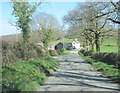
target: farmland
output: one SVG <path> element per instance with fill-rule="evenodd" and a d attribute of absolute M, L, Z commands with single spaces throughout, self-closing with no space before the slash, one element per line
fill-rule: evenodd
<path fill-rule="evenodd" d="M 118 52 L 117 41 L 117 37 L 111 37 L 113 38 L 109 38 L 107 39 L 102 42 L 100 48 L 100 52 Z M 96 47 L 94 47 L 94 51 L 96 52 Z M 90 46 L 89 51 L 91 48 Z"/>

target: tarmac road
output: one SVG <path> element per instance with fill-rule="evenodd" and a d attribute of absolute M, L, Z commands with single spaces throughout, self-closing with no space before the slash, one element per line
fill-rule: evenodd
<path fill-rule="evenodd" d="M 43 85 L 38 87 L 36 91 L 116 91 L 120 91 L 118 85 L 119 84 L 114 83 L 99 72 L 93 69 L 91 65 L 86 62 L 82 58 L 78 53 L 79 50 L 74 50 L 70 52 L 70 54 L 63 56 L 58 56 L 52 57 L 58 60 L 61 64 L 58 70 L 48 77 L 48 78 L 44 83 Z M 117 92 L 113 92 L 115 93 Z"/>

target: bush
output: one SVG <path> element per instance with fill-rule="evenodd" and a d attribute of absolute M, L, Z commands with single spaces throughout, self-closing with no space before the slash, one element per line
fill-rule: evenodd
<path fill-rule="evenodd" d="M 6 43 L 8 42 L 2 41 L 2 57 L 3 63 L 2 61 L 3 65 L 6 65 L 7 63 L 7 65 L 12 62 L 20 61 L 25 60 L 29 60 L 40 57 L 44 57 L 45 55 L 45 54 L 42 49 L 42 48 L 38 46 L 33 44 L 29 44 L 28 46 L 25 46 L 24 43 L 20 42 L 15 43 L 11 44 Z"/>
<path fill-rule="evenodd" d="M 67 50 L 64 48 L 63 48 L 59 50 L 61 51 L 59 52 L 63 53 Z"/>
<path fill-rule="evenodd" d="M 51 56 L 58 55 L 57 51 L 55 50 L 49 50 L 49 53 Z"/>
<path fill-rule="evenodd" d="M 46 58 L 37 59 L 29 61 L 24 61 L 13 63 L 12 63 L 8 66 L 3 66 L 2 69 L 2 87 L 3 91 L 32 91 L 36 89 L 39 85 L 43 83 L 43 81 L 47 78 L 46 76 L 48 75 L 57 69 L 58 69 L 59 65 L 60 65 L 58 61 L 50 57 L 44 57 Z"/>
<path fill-rule="evenodd" d="M 95 54 L 91 56 L 91 57 L 95 59 L 106 63 L 110 65 L 113 65 L 117 66 L 119 62 L 118 61 L 119 55 L 116 53 L 95 53 Z"/>
<path fill-rule="evenodd" d="M 66 50 L 67 49 L 63 48 L 61 49 L 57 49 L 57 53 L 60 54 L 64 53 Z"/>
<path fill-rule="evenodd" d="M 83 53 L 84 56 L 91 56 L 93 54 L 92 51 L 88 51 L 84 49 L 81 49 L 80 52 Z"/>
<path fill-rule="evenodd" d="M 85 50 L 83 49 L 81 49 L 80 52 L 84 54 Z"/>
<path fill-rule="evenodd" d="M 72 47 L 68 47 L 67 50 L 72 50 L 74 48 Z"/>
<path fill-rule="evenodd" d="M 43 49 L 39 46 L 36 45 L 35 49 L 36 48 L 37 55 L 38 57 L 42 57 L 46 56 Z"/>
<path fill-rule="evenodd" d="M 82 49 L 81 51 L 80 49 L 81 54 L 82 52 L 84 56 L 92 56 L 90 57 L 99 61 L 101 61 L 110 65 L 120 66 L 118 65 L 120 64 L 118 59 L 119 57 L 120 56 L 116 53 L 102 53 L 104 52 L 100 53 L 92 53 L 91 51 L 87 51 Z"/>
<path fill-rule="evenodd" d="M 58 49 L 56 50 L 59 55 L 61 54 L 60 49 Z"/>

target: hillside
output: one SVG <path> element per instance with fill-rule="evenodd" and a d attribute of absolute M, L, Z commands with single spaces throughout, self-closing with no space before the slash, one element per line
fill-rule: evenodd
<path fill-rule="evenodd" d="M 2 39 L 2 40 L 10 43 L 10 42 L 14 42 L 18 41 L 22 39 L 22 35 L 20 34 L 10 34 L 12 35 L 8 35 L 0 36 Z"/>
<path fill-rule="evenodd" d="M 17 41 L 21 41 L 22 39 L 22 34 L 10 34 L 12 35 L 8 35 L 0 36 L 1 39 L 2 37 L 2 40 L 7 42 L 12 43 Z M 32 43 L 40 43 L 41 41 L 41 35 L 39 33 L 35 32 L 30 32 L 29 36 L 30 35 L 29 41 Z"/>

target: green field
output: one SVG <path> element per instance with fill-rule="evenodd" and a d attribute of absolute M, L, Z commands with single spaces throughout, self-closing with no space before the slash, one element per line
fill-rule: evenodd
<path fill-rule="evenodd" d="M 114 37 L 107 39 L 102 42 L 102 45 L 113 45 L 117 46 L 117 41 L 118 37 Z"/>
<path fill-rule="evenodd" d="M 106 46 L 101 46 L 101 52 L 118 52 L 118 47 Z"/>
<path fill-rule="evenodd" d="M 50 43 L 57 45 L 55 44 L 57 44 L 61 42 L 69 43 L 73 43 L 71 42 L 75 39 L 62 38 L 64 39 L 61 39 Z"/>
<path fill-rule="evenodd" d="M 112 38 L 114 37 L 110 38 L 107 39 L 102 42 L 100 48 L 100 52 L 118 52 L 117 41 L 117 37 Z M 96 47 L 95 45 L 94 50 L 96 53 Z M 90 46 L 89 51 L 91 48 Z"/>
<path fill-rule="evenodd" d="M 116 37 L 111 37 L 113 38 L 109 38 L 105 40 L 101 43 L 100 50 L 100 52 L 118 52 L 117 41 L 118 38 Z M 56 44 L 55 45 L 61 42 L 72 43 L 72 41 L 75 39 L 71 39 L 66 38 L 62 39 L 61 39 L 50 43 Z M 94 49 L 96 53 L 96 45 L 94 48 Z M 90 46 L 89 51 L 91 48 Z M 109 45 L 111 46 L 106 46 Z"/>
<path fill-rule="evenodd" d="M 117 46 L 115 47 L 109 46 L 105 46 L 101 45 L 100 48 L 100 52 L 118 52 L 118 47 Z M 94 46 L 94 50 L 96 53 L 96 48 Z M 91 48 L 90 46 L 89 51 Z"/>

